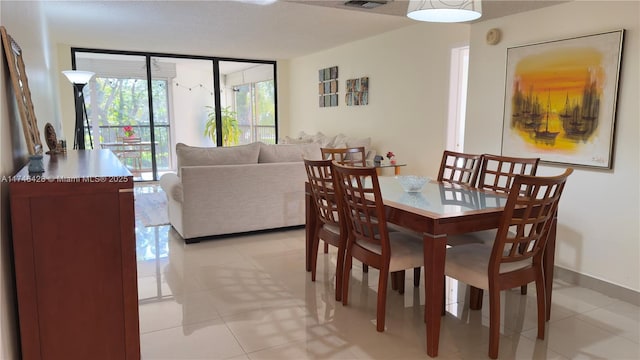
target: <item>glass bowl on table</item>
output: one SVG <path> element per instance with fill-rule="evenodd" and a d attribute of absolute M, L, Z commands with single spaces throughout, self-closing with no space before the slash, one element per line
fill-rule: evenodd
<path fill-rule="evenodd" d="M 429 178 L 423 176 L 409 175 L 395 176 L 395 177 L 405 192 L 412 193 L 421 192 L 425 185 L 429 180 Z"/>

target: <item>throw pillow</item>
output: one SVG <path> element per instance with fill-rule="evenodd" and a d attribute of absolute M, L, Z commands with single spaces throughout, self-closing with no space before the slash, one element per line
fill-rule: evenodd
<path fill-rule="evenodd" d="M 260 146 L 260 152 L 258 160 L 259 163 L 293 162 L 301 162 L 304 158 L 318 160 L 321 158 L 320 147 L 317 143 L 299 144 L 279 144 L 273 145 L 261 143 Z"/>
<path fill-rule="evenodd" d="M 367 138 L 360 139 L 356 138 L 350 138 L 346 139 L 346 147 L 359 147 L 363 146 L 365 149 L 365 154 L 370 150 L 371 144 L 371 138 L 369 137 Z"/>
<path fill-rule="evenodd" d="M 176 146 L 176 151 L 178 163 L 178 169 L 184 166 L 230 165 L 241 164 L 252 164 L 257 163 L 260 149 L 260 143 L 256 142 L 251 144 L 226 147 L 193 147 L 179 142 Z"/>
<path fill-rule="evenodd" d="M 279 143 L 284 144 L 307 144 L 312 142 L 312 140 L 308 138 L 303 139 L 288 137 L 290 136 L 285 136 L 281 142 Z"/>
<path fill-rule="evenodd" d="M 345 148 L 347 147 L 346 140 L 347 142 L 347 137 L 343 134 L 340 134 L 336 135 L 332 143 L 331 143 L 326 147 L 333 148 Z"/>

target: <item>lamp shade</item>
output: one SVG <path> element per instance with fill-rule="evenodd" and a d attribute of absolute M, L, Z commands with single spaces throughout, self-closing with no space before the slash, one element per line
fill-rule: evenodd
<path fill-rule="evenodd" d="M 407 11 L 407 16 L 412 19 L 420 21 L 437 22 L 445 22 L 445 23 L 470 21 L 480 18 L 482 14 L 481 4 L 481 0 L 410 0 Z"/>
<path fill-rule="evenodd" d="M 89 81 L 95 74 L 94 72 L 86 71 L 72 70 L 68 70 L 66 71 L 62 71 L 62 72 L 68 79 L 71 83 L 76 84 L 87 84 Z"/>

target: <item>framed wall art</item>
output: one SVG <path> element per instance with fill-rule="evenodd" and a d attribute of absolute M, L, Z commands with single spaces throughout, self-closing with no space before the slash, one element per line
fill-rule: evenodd
<path fill-rule="evenodd" d="M 338 69 L 337 65 L 332 67 L 319 70 L 319 107 L 333 107 L 338 106 Z"/>
<path fill-rule="evenodd" d="M 507 61 L 502 142 L 502 154 L 506 156 L 539 157 L 541 161 L 610 169 L 612 164 L 618 82 L 624 29 L 610 32 L 507 48 Z"/>
<path fill-rule="evenodd" d="M 368 104 L 369 77 L 362 77 L 360 78 L 346 80 L 346 88 L 345 103 L 349 106 L 353 106 L 368 105 Z"/>

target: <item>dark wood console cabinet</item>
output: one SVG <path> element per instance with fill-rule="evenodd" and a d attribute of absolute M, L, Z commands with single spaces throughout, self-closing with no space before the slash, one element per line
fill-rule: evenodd
<path fill-rule="evenodd" d="M 131 174 L 109 150 L 83 150 L 55 155 L 44 155 L 45 173 L 30 177 L 27 165 L 10 180 L 10 202 L 22 359 L 140 359 L 140 349 L 138 313 L 133 179 Z"/>

